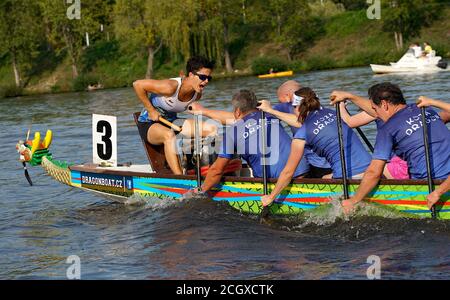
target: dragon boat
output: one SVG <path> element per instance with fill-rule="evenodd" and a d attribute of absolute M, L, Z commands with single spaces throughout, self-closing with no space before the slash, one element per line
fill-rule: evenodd
<path fill-rule="evenodd" d="M 21 161 L 34 166 L 40 165 L 49 175 L 58 181 L 69 186 L 92 192 L 97 193 L 115 201 L 126 203 L 134 197 L 141 199 L 151 198 L 170 199 L 181 199 L 183 194 L 197 186 L 197 177 L 193 175 L 173 175 L 165 162 L 163 147 L 151 145 L 143 141 L 150 164 L 141 165 L 125 164 L 114 167 L 91 164 L 85 164 L 77 165 L 59 161 L 54 159 L 48 149 L 51 142 L 51 131 L 47 131 L 46 137 L 41 144 L 40 139 L 40 133 L 36 133 L 33 141 L 19 141 L 16 147 L 21 156 Z M 327 179 L 294 179 L 270 207 L 270 212 L 275 215 L 294 215 L 322 207 L 341 195 L 343 191 L 343 180 Z M 426 196 L 428 192 L 427 180 L 399 180 L 383 179 L 375 189 L 367 196 L 366 201 L 397 211 L 407 217 L 432 217 L 426 203 Z M 263 208 L 260 199 L 263 192 L 263 179 L 251 177 L 250 169 L 243 165 L 222 178 L 221 182 L 208 195 L 214 201 L 223 201 L 244 213 L 260 214 Z M 436 205 L 437 218 L 442 219 L 450 219 L 450 193 L 446 193 Z M 349 193 L 354 193 L 360 184 L 360 180 L 348 180 Z M 276 179 L 269 179 L 269 190 L 275 187 Z M 438 186 L 442 181 L 434 180 L 434 187 Z"/>

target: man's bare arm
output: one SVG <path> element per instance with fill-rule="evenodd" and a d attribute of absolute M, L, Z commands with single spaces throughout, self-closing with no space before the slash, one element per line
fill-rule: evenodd
<path fill-rule="evenodd" d="M 265 100 L 259 101 L 260 105 L 256 108 L 270 114 L 281 120 L 285 122 L 290 126 L 297 127 L 298 129 L 302 125 L 298 120 L 295 114 L 291 113 L 280 112 L 280 111 L 273 109 L 269 101 Z"/>
<path fill-rule="evenodd" d="M 450 103 L 448 103 L 438 100 L 423 96 L 420 96 L 417 101 L 417 106 L 420 107 L 426 107 L 433 106 L 435 107 L 443 110 L 450 113 Z"/>
<path fill-rule="evenodd" d="M 187 112 L 191 113 L 192 114 L 202 114 L 202 115 L 212 119 L 216 120 L 222 124 L 222 125 L 226 125 L 232 123 L 234 119 L 234 116 L 232 112 L 225 111 L 221 110 L 216 110 L 210 109 L 203 107 L 200 103 L 196 102 L 193 102 L 190 106 L 189 110 Z"/>
<path fill-rule="evenodd" d="M 218 157 L 211 167 L 208 170 L 208 172 L 204 182 L 201 187 L 202 192 L 206 192 L 208 191 L 220 182 L 220 180 L 223 175 L 224 171 L 226 167 L 230 161 L 230 159 L 219 157 Z"/>
<path fill-rule="evenodd" d="M 355 204 L 363 200 L 377 185 L 380 179 L 383 172 L 386 161 L 373 159 L 369 166 L 365 172 L 362 180 L 357 191 L 354 196 L 349 199 Z"/>
<path fill-rule="evenodd" d="M 340 102 L 341 110 L 341 114 L 342 118 L 347 125 L 352 128 L 363 126 L 375 120 L 375 118 L 371 116 L 367 113 L 364 111 L 354 115 L 350 115 L 345 106 L 344 102 Z"/>
<path fill-rule="evenodd" d="M 341 91 L 333 91 L 331 95 L 330 94 L 331 105 L 335 105 L 336 103 L 341 102 L 347 100 L 349 100 L 373 117 L 376 118 L 377 116 L 376 112 L 373 110 L 371 102 L 368 98 L 361 97 L 347 92 Z"/>

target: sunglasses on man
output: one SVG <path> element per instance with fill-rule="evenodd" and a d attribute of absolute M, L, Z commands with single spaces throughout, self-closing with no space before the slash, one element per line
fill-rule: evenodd
<path fill-rule="evenodd" d="M 192 73 L 197 76 L 198 76 L 201 81 L 204 81 L 208 79 L 208 82 L 211 82 L 212 80 L 212 76 L 204 75 L 206 74 L 201 74 L 194 72 Z"/>

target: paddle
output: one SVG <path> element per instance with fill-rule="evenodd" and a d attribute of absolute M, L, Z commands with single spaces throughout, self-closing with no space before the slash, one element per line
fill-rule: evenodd
<path fill-rule="evenodd" d="M 425 150 L 425 154 L 427 173 L 428 189 L 429 193 L 433 193 L 433 184 L 431 172 L 431 167 L 429 151 L 428 134 L 428 126 L 426 122 L 426 118 L 425 113 L 426 115 L 425 107 L 422 107 L 421 109 L 423 129 L 423 138 Z M 435 205 L 433 205 L 431 209 L 431 214 L 433 219 L 436 219 L 436 214 Z"/>
<path fill-rule="evenodd" d="M 339 140 L 340 156 L 342 173 L 343 183 L 343 190 L 345 199 L 348 199 L 349 197 L 348 185 L 347 180 L 346 163 L 344 149 L 343 133 L 342 128 L 342 121 L 341 117 L 340 106 L 338 102 L 336 105 L 336 112 L 337 120 L 338 132 Z"/>
<path fill-rule="evenodd" d="M 356 129 L 358 133 L 361 137 L 367 146 L 369 150 L 373 153 L 374 152 L 374 148 L 364 133 L 361 128 L 357 127 L 356 128 Z M 346 108 L 345 108 L 349 114 L 350 116 L 350 114 Z"/>
<path fill-rule="evenodd" d="M 261 151 L 262 157 L 262 162 L 263 184 L 263 194 L 266 195 L 268 194 L 268 188 L 266 164 L 266 119 L 265 112 L 261 110 L 261 141 L 262 147 Z M 269 215 L 270 211 L 270 205 L 263 207 L 260 217 L 263 219 L 267 217 Z"/>
<path fill-rule="evenodd" d="M 374 148 L 362 130 L 358 127 L 356 127 L 356 129 L 359 134 L 363 140 L 366 144 L 369 149 L 372 153 L 374 152 Z"/>
<path fill-rule="evenodd" d="M 22 162 L 23 167 L 25 176 L 27 180 L 31 187 L 32 185 L 33 187 L 33 184 L 30 177 L 27 169 L 26 164 L 25 162 Z"/>
<path fill-rule="evenodd" d="M 160 116 L 158 120 L 160 122 L 168 126 L 174 130 L 180 132 L 182 131 L 182 128 L 170 122 L 164 118 Z"/>
<path fill-rule="evenodd" d="M 31 178 L 28 172 L 26 165 L 27 164 L 23 161 L 22 163 L 24 171 L 24 174 L 27 180 L 31 187 L 32 185 L 33 187 L 33 184 L 31 180 Z M 25 140 L 26 142 L 29 138 L 30 133 L 31 129 L 31 125 L 32 127 L 31 123 L 30 126 L 27 132 L 26 138 Z"/>
<path fill-rule="evenodd" d="M 199 120 L 200 116 L 198 115 L 194 115 L 194 149 L 196 160 L 196 167 L 197 183 L 197 187 L 200 191 L 201 187 L 201 176 L 200 155 L 201 150 L 200 139 Z"/>

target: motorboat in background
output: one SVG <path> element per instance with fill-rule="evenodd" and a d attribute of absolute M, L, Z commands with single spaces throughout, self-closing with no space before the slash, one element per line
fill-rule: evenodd
<path fill-rule="evenodd" d="M 381 65 L 371 64 L 372 71 L 377 74 L 398 73 L 423 73 L 434 72 L 447 71 L 449 70 L 447 62 L 443 61 L 441 56 L 436 56 L 434 49 L 428 56 L 422 56 L 417 58 L 414 54 L 414 52 L 410 49 L 398 62 L 394 63 L 390 63 L 390 65 Z"/>

